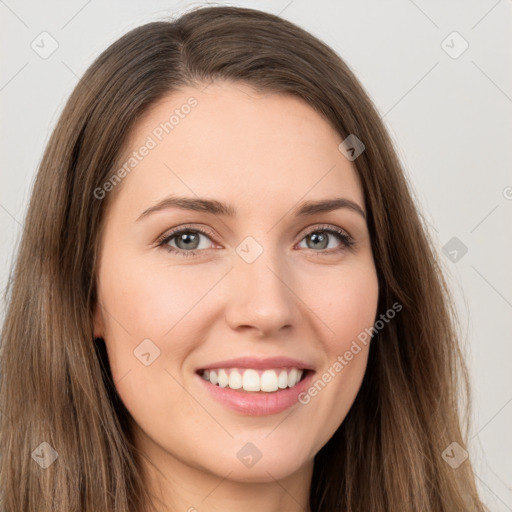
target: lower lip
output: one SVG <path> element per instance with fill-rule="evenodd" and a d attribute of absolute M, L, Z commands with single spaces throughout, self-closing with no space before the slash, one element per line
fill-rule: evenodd
<path fill-rule="evenodd" d="M 213 384 L 197 374 L 196 375 L 208 392 L 218 401 L 232 409 L 245 415 L 258 416 L 277 414 L 289 408 L 298 403 L 298 396 L 309 388 L 314 371 L 307 371 L 306 375 L 298 384 L 291 388 L 281 389 L 274 392 L 250 392 L 233 390 L 227 387 L 222 388 Z"/>

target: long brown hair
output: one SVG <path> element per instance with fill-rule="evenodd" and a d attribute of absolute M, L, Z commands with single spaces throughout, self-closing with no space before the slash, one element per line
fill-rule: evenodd
<path fill-rule="evenodd" d="M 419 511 L 424 512 L 482 511 L 469 458 L 456 468 L 446 462 L 443 453 L 454 441 L 464 448 L 469 414 L 469 381 L 458 342 L 456 319 L 437 256 L 418 211 L 391 142 L 375 108 L 349 67 L 328 46 L 297 26 L 274 15 L 250 9 L 230 7 L 208 7 L 194 10 L 173 21 L 152 22 L 130 31 L 104 51 L 85 73 L 70 97 L 46 148 L 34 187 L 8 295 L 8 307 L 3 328 L 0 385 L 0 490 L 3 512 L 82 512 L 147 510 L 150 500 L 141 478 L 127 412 L 116 393 L 104 348 L 93 342 L 93 313 L 96 302 L 96 277 L 99 243 L 106 209 L 112 193 L 99 200 L 93 193 L 112 177 L 129 131 L 151 105 L 179 88 L 223 80 L 246 83 L 258 90 L 287 93 L 303 99 L 334 126 L 343 139 L 353 133 L 365 144 L 365 150 L 354 162 L 364 191 L 372 248 L 379 281 L 379 313 L 386 311 L 397 301 L 404 309 L 372 340 L 366 374 L 355 402 L 341 426 L 316 456 L 309 504 L 313 512 Z M 53 459 L 49 446 L 59 455 L 56 464 L 36 464 L 37 457 Z"/>

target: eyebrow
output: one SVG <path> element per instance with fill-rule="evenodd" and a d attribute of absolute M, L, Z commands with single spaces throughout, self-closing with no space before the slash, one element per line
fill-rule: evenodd
<path fill-rule="evenodd" d="M 164 199 L 147 209 L 138 217 L 137 222 L 153 213 L 169 208 L 177 208 L 190 211 L 195 211 L 230 217 L 235 217 L 237 213 L 235 208 L 231 204 L 226 204 L 216 200 L 208 199 L 172 196 Z M 321 213 L 331 212 L 338 209 L 345 208 L 349 209 L 359 214 L 366 220 L 366 214 L 360 205 L 355 202 L 345 198 L 334 198 L 314 201 L 306 201 L 301 203 L 292 209 L 292 214 L 301 217 L 306 217 Z"/>

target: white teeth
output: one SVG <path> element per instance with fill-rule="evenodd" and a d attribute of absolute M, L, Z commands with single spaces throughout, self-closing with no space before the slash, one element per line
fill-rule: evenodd
<path fill-rule="evenodd" d="M 260 391 L 260 379 L 258 374 L 256 370 L 248 369 L 243 372 L 243 389 L 246 391 Z"/>
<path fill-rule="evenodd" d="M 229 378 L 229 382 L 228 384 L 231 389 L 240 389 L 242 386 L 242 377 L 240 373 L 236 370 L 234 370 L 230 372 Z"/>
<path fill-rule="evenodd" d="M 218 383 L 220 387 L 224 387 L 228 386 L 229 379 L 228 376 L 227 372 L 223 369 L 220 369 L 218 372 Z"/>
<path fill-rule="evenodd" d="M 297 370 L 294 368 L 292 368 L 288 375 L 288 386 L 291 387 L 296 384 L 297 378 Z"/>
<path fill-rule="evenodd" d="M 277 373 L 273 370 L 265 370 L 261 376 L 261 380 L 260 387 L 261 391 L 270 392 L 277 391 L 278 387 L 278 380 Z"/>
<path fill-rule="evenodd" d="M 288 376 L 286 370 L 281 370 L 280 374 L 279 372 L 278 383 L 278 387 L 282 389 L 286 389 L 284 388 L 288 387 Z"/>
<path fill-rule="evenodd" d="M 289 387 L 293 387 L 302 379 L 303 371 L 296 368 L 259 370 L 253 369 L 240 369 L 236 368 L 226 369 L 221 368 L 214 370 L 205 370 L 202 375 L 203 378 L 213 384 L 222 387 L 228 387 L 235 390 L 241 390 L 253 392 L 274 392 Z"/>

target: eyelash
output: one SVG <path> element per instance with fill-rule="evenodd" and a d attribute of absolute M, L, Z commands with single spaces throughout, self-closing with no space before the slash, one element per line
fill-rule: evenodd
<path fill-rule="evenodd" d="M 304 234 L 301 241 L 309 235 L 319 232 L 333 234 L 337 235 L 342 244 L 342 247 L 328 251 L 324 250 L 318 251 L 310 250 L 322 254 L 326 254 L 330 255 L 337 254 L 345 249 L 352 250 L 355 242 L 344 230 L 331 225 L 320 225 Z M 185 226 L 162 235 L 156 242 L 158 247 L 163 247 L 168 244 L 168 242 L 177 236 L 184 233 L 194 232 L 202 234 L 212 239 L 214 239 L 213 233 L 211 231 L 191 226 Z M 205 249 L 185 251 L 168 246 L 167 250 L 180 256 L 189 257 L 195 256 Z"/>

